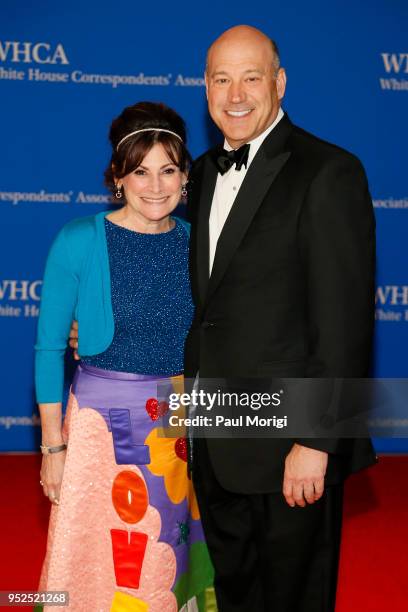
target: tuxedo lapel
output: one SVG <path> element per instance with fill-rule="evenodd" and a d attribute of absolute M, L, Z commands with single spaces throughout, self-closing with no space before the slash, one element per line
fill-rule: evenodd
<path fill-rule="evenodd" d="M 201 303 L 204 303 L 209 280 L 209 218 L 217 177 L 217 170 L 210 155 L 206 155 L 204 161 L 202 175 L 199 185 L 200 193 L 199 200 L 197 224 L 197 263 L 196 261 L 199 294 Z"/>
<path fill-rule="evenodd" d="M 275 179 L 291 155 L 290 151 L 285 150 L 285 145 L 291 130 L 292 125 L 286 115 L 266 139 L 260 148 L 250 166 L 243 182 L 218 240 L 213 267 L 206 294 L 207 302 L 222 279 L 229 264 L 235 252 L 243 238 L 253 218 Z M 207 208 L 205 226 L 205 231 L 207 238 L 206 250 L 207 266 L 207 279 L 208 277 L 208 220 L 215 183 L 209 198 L 206 193 L 206 204 Z"/>

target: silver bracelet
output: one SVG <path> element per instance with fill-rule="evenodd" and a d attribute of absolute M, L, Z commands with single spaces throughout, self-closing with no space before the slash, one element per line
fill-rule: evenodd
<path fill-rule="evenodd" d="M 40 445 L 40 447 L 42 454 L 50 454 L 57 453 L 63 451 L 67 449 L 67 445 L 66 444 L 62 444 L 62 445 L 52 447 L 44 445 Z"/>

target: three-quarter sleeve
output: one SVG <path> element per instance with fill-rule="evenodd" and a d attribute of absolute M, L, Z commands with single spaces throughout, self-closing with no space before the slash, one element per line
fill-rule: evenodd
<path fill-rule="evenodd" d="M 52 403 L 62 401 L 64 380 L 64 358 L 69 332 L 74 315 L 77 302 L 79 279 L 73 267 L 67 242 L 65 227 L 59 233 L 53 243 L 47 259 L 44 276 L 37 335 L 35 363 L 35 380 L 37 403 Z"/>

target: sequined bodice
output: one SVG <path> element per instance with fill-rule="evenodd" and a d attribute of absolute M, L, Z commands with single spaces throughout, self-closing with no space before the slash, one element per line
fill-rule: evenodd
<path fill-rule="evenodd" d="M 183 351 L 185 338 L 192 320 L 193 310 L 188 271 L 188 235 L 180 223 L 176 221 L 176 226 L 168 232 L 157 234 L 138 233 L 119 226 L 105 219 L 105 223 L 110 267 L 112 302 L 115 329 L 113 341 L 106 351 L 95 356 L 82 357 L 84 363 L 105 369 L 156 375 L 172 375 L 183 371 Z"/>

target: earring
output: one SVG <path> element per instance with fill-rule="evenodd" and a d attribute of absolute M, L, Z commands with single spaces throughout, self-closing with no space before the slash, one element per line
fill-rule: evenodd
<path fill-rule="evenodd" d="M 182 185 L 182 187 L 181 194 L 183 198 L 187 197 L 188 193 L 187 188 L 187 184 L 183 184 L 185 185 Z"/>
<path fill-rule="evenodd" d="M 118 187 L 116 193 L 115 191 L 115 196 L 117 199 L 121 199 L 123 195 L 122 190 L 122 188 L 120 187 Z"/>

